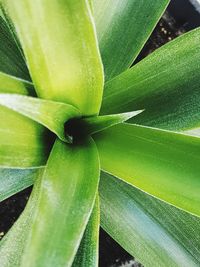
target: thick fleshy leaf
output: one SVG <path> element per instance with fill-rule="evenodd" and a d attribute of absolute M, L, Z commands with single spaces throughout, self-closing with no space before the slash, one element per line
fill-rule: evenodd
<path fill-rule="evenodd" d="M 179 267 L 195 267 L 200 266 L 200 218 L 194 216 L 152 197 L 137 189 L 107 174 L 102 174 L 100 182 L 101 217 L 101 226 L 122 246 L 131 254 L 135 256 L 145 267 L 164 267 L 168 266 Z"/>
<path fill-rule="evenodd" d="M 6 74 L 2 72 L 0 72 L 0 93 L 14 93 L 24 95 L 35 95 L 35 92 L 32 84 L 29 82 L 22 80 Z"/>
<path fill-rule="evenodd" d="M 110 128 L 94 136 L 96 142 L 99 150 L 102 169 L 147 192 L 178 207 L 200 216 L 200 180 L 199 176 L 200 170 L 200 138 L 185 135 L 162 130 L 128 124 L 124 123 Z"/>
<path fill-rule="evenodd" d="M 100 48 L 105 70 L 106 78 L 107 80 L 119 74 L 130 66 L 141 50 L 154 28 L 170 0 L 147 0 L 143 1 L 133 0 L 94 0 L 94 14 L 97 30 Z"/>
<path fill-rule="evenodd" d="M 83 125 L 81 125 L 84 129 L 85 133 L 89 134 L 93 134 L 99 132 L 108 128 L 114 125 L 124 122 L 133 117 L 136 116 L 142 112 L 143 112 L 143 110 L 139 110 L 137 111 L 133 111 L 131 112 L 118 114 L 101 116 L 91 117 L 81 119 Z"/>
<path fill-rule="evenodd" d="M 88 1 L 82 0 L 77 1 L 71 0 L 66 1 L 48 0 L 41 1 L 39 0 L 34 1 L 30 0 L 20 0 L 16 2 L 11 0 L 1 0 L 6 11 L 14 24 L 27 60 L 30 72 L 36 88 L 39 97 L 58 101 L 73 105 L 79 109 L 85 115 L 97 114 L 99 111 L 102 97 L 103 85 L 103 70 L 99 53 L 95 31 Z"/>
<path fill-rule="evenodd" d="M 26 246 L 21 266 L 29 267 L 33 266 L 42 267 L 56 267 L 54 266 L 64 267 L 71 266 L 81 240 L 92 210 L 97 191 L 99 176 L 99 162 L 97 149 L 92 139 L 87 140 L 83 143 L 70 145 L 57 139 L 48 160 L 41 183 L 38 204 L 34 212 L 33 221 Z"/>
<path fill-rule="evenodd" d="M 71 142 L 71 139 L 65 133 L 65 123 L 70 119 L 81 116 L 78 110 L 72 106 L 67 104 L 57 102 L 48 100 L 44 100 L 32 97 L 23 96 L 14 94 L 0 94 L 0 104 L 9 108 L 35 121 L 45 126 L 50 130 L 56 134 L 60 139 L 64 141 Z"/>
<path fill-rule="evenodd" d="M 35 181 L 38 176 L 43 172 L 43 168 L 25 169 L 10 169 L 2 168 L 4 169 L 0 169 L 0 202 L 13 195 L 32 185 Z"/>
<path fill-rule="evenodd" d="M 22 213 L 17 221 L 2 240 L 0 243 L 0 259 L 1 267 L 20 267 L 21 265 L 21 261 L 27 239 L 28 233 L 30 230 L 31 223 L 35 207 L 36 207 L 39 195 L 40 183 L 39 181 L 40 177 L 38 177 L 36 183 L 35 183 L 33 191 L 26 207 L 25 208 L 24 212 Z"/>
<path fill-rule="evenodd" d="M 30 119 L 23 116 L 5 107 L 1 106 L 0 107 L 0 165 L 2 167 L 24 168 L 31 167 L 35 167 L 45 165 L 49 152 L 52 142 L 50 134 L 47 129 L 35 122 Z"/>
<path fill-rule="evenodd" d="M 89 221 L 80 244 L 79 248 L 72 266 L 75 267 L 98 267 L 98 258 L 99 238 L 99 227 L 100 219 L 99 202 L 98 198 L 97 198 Z"/>
<path fill-rule="evenodd" d="M 132 119 L 134 123 L 172 130 L 188 129 L 200 126 L 200 108 L 199 104 L 200 98 L 199 82 L 200 70 L 200 28 L 185 34 L 160 48 L 133 67 L 107 83 L 105 87 L 103 103 L 101 111 L 102 114 L 110 114 L 140 109 L 146 109 L 143 113 Z"/>
<path fill-rule="evenodd" d="M 0 15 L 0 72 L 4 72 L 5 73 L 22 79 L 29 80 L 30 80 L 30 78 L 29 73 L 22 55 L 21 54 L 9 29 L 9 28 L 3 18 Z"/>

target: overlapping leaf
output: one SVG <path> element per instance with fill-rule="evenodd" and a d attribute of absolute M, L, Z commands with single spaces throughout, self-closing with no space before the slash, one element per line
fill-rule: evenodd
<path fill-rule="evenodd" d="M 66 1 L 49 0 L 41 1 L 22 0 L 15 2 L 8 0 L 2 0 L 1 2 L 13 23 L 22 45 L 36 90 L 39 97 L 54 100 L 71 104 L 78 108 L 85 115 L 98 114 L 101 102 L 103 86 L 103 71 L 99 53 L 90 9 L 88 3 L 84 0 L 76 1 L 72 0 Z"/>
<path fill-rule="evenodd" d="M 114 239 L 130 253 L 136 257 L 145 267 L 164 267 L 168 266 L 179 267 L 196 267 L 200 265 L 200 219 L 165 203 L 148 195 L 141 191 L 107 174 L 102 174 L 101 178 L 100 187 L 101 213 L 101 225 Z"/>
<path fill-rule="evenodd" d="M 40 267 L 71 266 L 74 257 L 76 253 L 92 210 L 96 195 L 99 177 L 99 162 L 97 149 L 91 138 L 82 143 L 71 145 L 64 143 L 59 140 L 56 141 L 50 156 L 43 176 L 41 182 L 38 204 L 34 211 L 33 220 L 22 262 L 22 266 L 30 267 L 35 266 Z"/>
<path fill-rule="evenodd" d="M 150 35 L 170 0 L 147 0 L 143 1 L 133 0 L 93 0 L 94 14 L 101 54 L 103 60 L 106 79 L 108 80 L 119 74 L 131 65 Z"/>
<path fill-rule="evenodd" d="M 200 98 L 199 82 L 200 68 L 200 30 L 199 28 L 185 34 L 160 48 L 133 67 L 105 84 L 104 97 L 101 112 L 103 114 L 109 114 L 123 112 L 140 109 L 145 109 L 144 113 L 131 120 L 135 123 L 167 129 L 176 130 L 180 130 L 192 128 L 200 126 L 200 108 L 199 104 Z"/>
<path fill-rule="evenodd" d="M 102 169 L 147 192 L 176 206 L 200 216 L 200 193 L 199 195 L 200 182 L 199 176 L 200 170 L 200 139 L 195 137 L 175 133 L 136 125 L 126 124 L 121 124 L 110 128 L 96 135 L 95 140 L 97 144 L 100 155 L 101 165 Z"/>

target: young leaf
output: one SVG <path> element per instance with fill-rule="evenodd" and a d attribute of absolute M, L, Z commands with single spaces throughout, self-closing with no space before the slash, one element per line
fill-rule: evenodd
<path fill-rule="evenodd" d="M 35 95 L 35 92 L 32 84 L 31 83 L 17 78 L 6 74 L 2 72 L 0 72 L 0 93 L 14 93 L 24 95 Z"/>
<path fill-rule="evenodd" d="M 0 165 L 2 167 L 24 168 L 31 167 L 36 167 L 45 165 L 53 140 L 50 135 L 47 129 L 35 122 L 5 107 L 1 106 L 0 107 Z"/>
<path fill-rule="evenodd" d="M 14 25 L 22 45 L 36 90 L 39 97 L 58 101 L 73 105 L 79 109 L 85 115 L 93 115 L 99 112 L 102 97 L 103 85 L 103 71 L 101 62 L 93 23 L 89 5 L 87 1 L 83 0 L 76 1 L 74 0 L 63 0 L 59 1 L 55 0 L 34 1 L 30 0 L 20 0 L 16 2 L 11 0 L 2 0 L 3 5 Z"/>
<path fill-rule="evenodd" d="M 108 128 L 114 125 L 124 122 L 133 117 L 136 116 L 142 112 L 144 111 L 142 110 L 137 110 L 139 111 L 134 111 L 126 113 L 117 114 L 101 116 L 84 118 L 82 119 L 83 125 L 84 128 L 85 126 L 85 132 L 88 134 L 93 134 L 99 132 Z"/>
<path fill-rule="evenodd" d="M 104 65 L 106 78 L 108 80 L 126 70 L 133 62 L 146 42 L 169 2 L 169 0 L 147 0 L 143 1 L 133 0 L 94 0 L 94 5 L 93 5 L 95 21 L 96 25 L 101 53 Z"/>
<path fill-rule="evenodd" d="M 14 225 L 0 242 L 0 257 L 1 267 L 20 267 L 21 265 L 21 261 L 25 246 L 25 245 L 30 227 L 34 210 L 38 201 L 40 185 L 39 180 L 40 180 L 40 176 L 38 176 L 36 183 L 35 183 L 33 191 L 27 205 L 17 221 Z"/>
<path fill-rule="evenodd" d="M 0 72 L 3 72 L 9 75 L 17 77 L 29 81 L 30 79 L 29 73 L 24 60 L 15 42 L 11 33 L 3 18 L 0 15 Z"/>
<path fill-rule="evenodd" d="M 91 216 L 85 231 L 80 245 L 74 261 L 72 265 L 72 267 L 98 267 L 98 258 L 99 238 L 99 223 L 100 218 L 99 203 L 98 196 L 97 198 Z"/>
<path fill-rule="evenodd" d="M 21 267 L 29 267 L 33 266 L 42 267 L 56 267 L 54 266 L 64 267 L 71 266 L 73 260 L 78 248 L 93 207 L 97 191 L 99 176 L 99 161 L 97 149 L 92 139 L 85 140 L 84 143 L 70 145 L 57 139 L 51 153 L 41 182 L 38 203 L 34 213 L 32 226 L 27 241 Z"/>
<path fill-rule="evenodd" d="M 66 141 L 70 143 L 71 139 L 65 133 L 64 126 L 67 121 L 72 118 L 80 116 L 80 114 L 77 109 L 70 105 L 53 101 L 39 99 L 37 98 L 18 95 L 12 94 L 13 95 L 7 94 L 0 94 L 0 104 L 9 108 L 35 121 L 45 126 L 50 130 L 56 134 L 61 140 Z"/>
<path fill-rule="evenodd" d="M 163 266 L 184 267 L 196 267 L 200 266 L 200 218 L 194 216 L 152 197 L 137 189 L 107 174 L 102 173 L 100 182 L 101 218 L 101 226 L 123 247 L 131 254 L 139 260 L 146 267 L 159 267 Z"/>
<path fill-rule="evenodd" d="M 108 129 L 94 136 L 100 155 L 101 165 L 102 169 L 147 192 L 178 207 L 200 216 L 200 196 L 199 192 L 200 182 L 199 176 L 200 170 L 200 138 L 151 128 L 128 124 L 123 123 Z"/>
<path fill-rule="evenodd" d="M 27 169 L 10 169 L 2 168 L 4 169 L 0 169 L 0 202 L 13 195 L 32 185 L 35 181 L 38 176 L 43 172 L 43 168 Z"/>
<path fill-rule="evenodd" d="M 139 109 L 146 109 L 143 113 L 132 119 L 132 122 L 139 124 L 172 130 L 187 129 L 200 126 L 200 109 L 199 105 L 200 99 L 199 81 L 200 71 L 200 28 L 185 34 L 160 48 L 133 67 L 107 83 L 104 92 L 104 97 L 101 112 L 103 114 L 110 114 L 118 112 L 126 112 Z"/>

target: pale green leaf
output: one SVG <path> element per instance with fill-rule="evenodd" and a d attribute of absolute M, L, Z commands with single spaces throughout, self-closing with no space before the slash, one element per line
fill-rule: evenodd
<path fill-rule="evenodd" d="M 30 72 L 39 97 L 67 103 L 79 108 L 83 115 L 93 115 L 99 112 L 102 97 L 103 85 L 103 71 L 96 38 L 93 20 L 88 2 L 84 0 L 75 1 L 71 0 L 66 1 L 48 0 L 41 1 L 23 0 L 16 1 L 8 0 L 1 0 L 5 9 L 14 25 L 26 57 Z"/>
<path fill-rule="evenodd" d="M 4 72 L 5 73 L 22 79 L 29 80 L 30 80 L 30 78 L 29 73 L 22 55 L 21 55 L 20 51 L 17 46 L 9 29 L 9 28 L 3 18 L 0 15 L 0 72 Z"/>
<path fill-rule="evenodd" d="M 200 216 L 200 193 L 199 195 L 200 181 L 199 177 L 200 169 L 200 138 L 185 135 L 162 130 L 124 123 L 110 128 L 94 136 L 99 151 L 102 169 L 147 192 L 178 207 Z"/>
<path fill-rule="evenodd" d="M 2 168 L 4 169 L 0 169 L 0 202 L 13 195 L 32 185 L 35 181 L 38 176 L 43 172 L 43 168 L 25 169 L 10 169 Z"/>
<path fill-rule="evenodd" d="M 200 71 L 200 27 L 181 36 L 173 41 L 160 48 L 139 63 L 112 80 L 106 83 L 103 102 L 101 112 L 103 114 L 110 114 L 141 109 L 146 109 L 143 113 L 132 119 L 132 122 L 139 124 L 172 130 L 186 129 L 200 127 L 200 85 L 199 81 Z"/>
<path fill-rule="evenodd" d="M 49 152 L 52 142 L 53 141 L 48 130 L 42 126 L 28 118 L 25 117 L 5 107 L 1 106 L 0 107 L 0 165 L 2 167 L 24 168 L 31 167 L 35 167 L 45 165 Z"/>
<path fill-rule="evenodd" d="M 80 113 L 77 109 L 70 105 L 53 101 L 48 100 L 44 100 L 32 97 L 23 96 L 14 94 L 0 94 L 0 104 L 9 108 L 35 121 L 45 126 L 50 130 L 56 134 L 60 139 L 64 141 L 71 142 L 71 139 L 65 133 L 65 123 L 70 119 L 76 117 L 80 117 Z"/>
<path fill-rule="evenodd" d="M 32 84 L 31 83 L 20 79 L 6 74 L 2 72 L 0 72 L 0 93 L 14 93 L 24 95 L 35 95 L 35 92 Z"/>
<path fill-rule="evenodd" d="M 54 266 L 64 267 L 71 266 L 73 260 L 78 248 L 93 207 L 97 191 L 99 176 L 99 162 L 97 149 L 92 139 L 84 140 L 86 142 L 72 145 L 62 142 L 57 139 L 50 155 L 41 183 L 38 204 L 35 210 L 33 218 L 33 223 L 27 241 L 21 267 L 29 267 L 33 266 L 42 267 L 56 267 Z"/>
<path fill-rule="evenodd" d="M 196 267 L 200 266 L 200 218 L 191 215 L 159 200 L 154 198 L 135 188 L 107 174 L 102 174 L 100 182 L 101 218 L 101 226 L 123 247 L 146 267 Z"/>
<path fill-rule="evenodd" d="M 169 2 L 169 0 L 147 0 L 143 1 L 135 0 L 94 0 L 94 14 L 101 54 L 105 70 L 106 79 L 108 80 L 126 70 L 133 62 L 146 42 Z"/>
<path fill-rule="evenodd" d="M 99 226 L 100 220 L 99 201 L 97 196 L 97 198 L 91 216 L 85 231 L 80 245 L 74 261 L 72 265 L 72 267 L 98 267 L 98 258 L 99 238 Z"/>
<path fill-rule="evenodd" d="M 25 208 L 24 212 L 22 213 L 17 221 L 14 225 L 0 242 L 0 259 L 1 267 L 20 267 L 21 265 L 21 261 L 25 246 L 25 244 L 27 239 L 28 233 L 30 230 L 31 222 L 35 207 L 36 207 L 39 195 L 39 191 L 40 187 L 39 176 L 38 179 L 34 186 L 34 188 L 30 198 L 26 207 Z"/>

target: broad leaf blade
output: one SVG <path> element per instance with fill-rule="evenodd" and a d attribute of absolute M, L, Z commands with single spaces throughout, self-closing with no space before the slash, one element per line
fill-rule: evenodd
<path fill-rule="evenodd" d="M 56 134 L 60 139 L 64 141 L 71 142 L 70 138 L 66 135 L 64 127 L 66 122 L 70 119 L 75 117 L 79 117 L 80 115 L 79 111 L 75 108 L 73 106 L 62 103 L 30 97 L 12 94 L 13 95 L 7 94 L 0 94 L 0 104 L 13 110 L 39 123 L 43 125 Z"/>
<path fill-rule="evenodd" d="M 105 70 L 106 79 L 108 80 L 126 70 L 134 61 L 150 35 L 170 0 L 147 0 L 143 1 L 133 0 L 94 0 L 94 14 L 101 54 Z"/>
<path fill-rule="evenodd" d="M 85 132 L 88 134 L 93 134 L 99 132 L 108 128 L 112 126 L 126 121 L 135 116 L 136 116 L 142 112 L 144 111 L 142 110 L 137 110 L 139 111 L 134 111 L 126 113 L 117 114 L 101 116 L 84 118 L 82 119 L 83 125 L 84 128 L 85 126 Z"/>
<path fill-rule="evenodd" d="M 97 114 L 100 108 L 103 86 L 103 72 L 93 23 L 89 5 L 85 0 L 76 1 L 72 0 L 64 1 L 50 0 L 38 1 L 26 0 L 14 2 L 11 0 L 2 0 L 4 7 L 13 22 L 22 45 L 27 60 L 31 75 L 39 97 L 67 103 L 76 106 L 85 115 Z"/>
<path fill-rule="evenodd" d="M 91 138 L 83 144 L 78 144 L 70 145 L 57 140 L 51 153 L 41 183 L 40 193 L 37 207 L 34 214 L 32 227 L 29 235 L 28 240 L 23 258 L 22 265 L 28 267 L 35 266 L 40 267 L 71 266 L 79 245 L 92 210 L 96 195 L 99 177 L 99 162 L 97 149 Z"/>
<path fill-rule="evenodd" d="M 8 94 L 14 93 L 24 95 L 35 95 L 35 92 L 32 84 L 31 83 L 17 78 L 6 74 L 2 72 L 0 72 L 0 93 L 10 93 Z"/>
<path fill-rule="evenodd" d="M 21 261 L 24 250 L 24 249 L 31 223 L 33 214 L 38 200 L 40 187 L 39 186 L 39 182 L 40 176 L 38 176 L 37 181 L 34 186 L 34 188 L 30 198 L 27 205 L 17 221 L 2 240 L 0 243 L 0 257 L 1 267 L 20 267 L 21 265 Z"/>
<path fill-rule="evenodd" d="M 199 192 L 200 182 L 199 176 L 200 170 L 200 139 L 195 137 L 136 125 L 126 124 L 120 124 L 104 131 L 94 136 L 96 142 L 99 150 L 102 169 L 147 192 L 178 207 L 200 216 L 200 196 Z"/>
<path fill-rule="evenodd" d="M 80 245 L 74 261 L 72 266 L 75 267 L 98 267 L 98 262 L 99 234 L 100 213 L 99 208 L 99 201 L 97 196 L 97 198 L 91 216 L 85 231 Z"/>
<path fill-rule="evenodd" d="M 200 126 L 200 110 L 199 106 L 200 96 L 199 84 L 200 66 L 200 49 L 199 45 L 200 41 L 200 28 L 199 28 L 183 35 L 160 48 L 133 67 L 107 83 L 104 92 L 104 97 L 101 112 L 103 114 L 109 114 L 123 112 L 140 109 L 145 109 L 144 112 L 132 120 L 134 123 L 172 130 L 188 129 Z"/>
<path fill-rule="evenodd" d="M 4 169 L 0 169 L 0 202 L 13 195 L 32 185 L 35 181 L 38 176 L 43 172 L 43 168 L 27 169 L 10 169 L 2 168 Z"/>
<path fill-rule="evenodd" d="M 28 70 L 26 66 L 26 64 L 20 52 L 6 23 L 2 17 L 0 15 L 0 72 L 4 72 L 5 73 L 22 79 L 29 80 L 30 80 L 30 78 Z"/>
<path fill-rule="evenodd" d="M 148 195 L 141 191 L 107 174 L 102 174 L 101 178 L 100 187 L 101 213 L 101 226 L 122 246 L 131 254 L 147 267 L 163 267 L 167 266 L 180 267 L 196 267 L 200 265 L 200 219 L 165 203 Z"/>
<path fill-rule="evenodd" d="M 0 106 L 0 122 L 1 120 L 0 129 L 0 166 L 10 168 L 8 167 L 19 168 L 36 167 L 45 165 L 53 140 L 49 133 L 47 129 L 35 122 L 5 107 Z"/>

